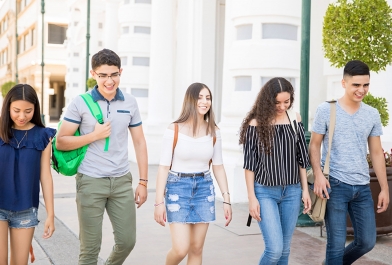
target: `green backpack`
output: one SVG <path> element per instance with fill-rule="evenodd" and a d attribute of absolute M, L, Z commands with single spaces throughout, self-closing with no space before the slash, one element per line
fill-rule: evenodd
<path fill-rule="evenodd" d="M 72 176 L 76 174 L 79 166 L 84 158 L 87 151 L 88 145 L 83 146 L 77 149 L 68 151 L 61 151 L 56 148 L 56 135 L 52 141 L 52 161 L 51 165 L 54 170 L 63 175 L 68 176 Z M 92 114 L 100 124 L 104 124 L 102 112 L 98 103 L 93 100 L 90 94 L 85 93 L 81 95 L 87 105 L 89 109 Z M 106 138 L 104 152 L 108 151 L 109 143 L 109 137 Z M 80 132 L 78 128 L 73 136 L 80 136 Z M 58 131 L 61 125 L 61 120 L 58 125 Z"/>

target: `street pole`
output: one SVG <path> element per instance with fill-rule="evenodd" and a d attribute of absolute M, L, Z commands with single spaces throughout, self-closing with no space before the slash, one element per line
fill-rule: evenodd
<path fill-rule="evenodd" d="M 16 48 L 15 53 L 16 51 L 15 68 L 15 83 L 18 84 L 18 56 L 19 50 L 18 33 L 17 27 L 18 17 L 18 5 L 16 0 L 15 3 L 15 38 Z"/>
<path fill-rule="evenodd" d="M 300 77 L 300 112 L 305 131 L 305 138 L 308 145 L 310 141 L 310 133 L 308 130 L 308 123 L 309 101 L 309 85 L 310 45 L 310 36 L 311 14 L 311 0 L 302 0 L 301 32 L 301 54 Z M 313 222 L 307 214 L 302 214 L 303 208 L 303 204 L 301 201 L 301 207 L 296 226 L 314 226 L 320 223 Z"/>
<path fill-rule="evenodd" d="M 86 43 L 86 70 L 85 81 L 86 91 L 87 93 L 88 89 L 87 81 L 89 77 L 89 51 L 90 33 L 90 0 L 87 0 L 87 26 Z"/>
<path fill-rule="evenodd" d="M 44 44 L 45 36 L 44 20 L 45 8 L 45 0 L 41 0 L 41 4 L 42 22 L 42 51 L 41 70 L 41 119 L 44 124 L 45 124 L 44 104 L 44 65 L 45 67 L 44 60 L 44 48 L 45 42 Z"/>
<path fill-rule="evenodd" d="M 308 120 L 309 98 L 309 71 L 310 43 L 311 5 L 311 0 L 302 0 L 302 11 L 301 34 L 301 54 L 300 77 L 300 112 L 304 126 L 305 131 L 308 133 Z"/>

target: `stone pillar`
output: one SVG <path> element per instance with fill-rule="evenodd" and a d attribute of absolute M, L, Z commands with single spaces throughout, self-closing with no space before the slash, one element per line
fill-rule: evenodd
<path fill-rule="evenodd" d="M 106 48 L 115 51 L 113 52 L 117 52 L 118 46 L 117 48 L 118 36 L 118 13 L 120 0 L 105 0 L 105 13 L 104 34 L 104 48 Z"/>
<path fill-rule="evenodd" d="M 173 102 L 174 70 L 174 63 L 175 35 L 174 31 L 175 5 L 176 0 L 153 0 L 151 10 L 151 37 L 150 60 L 149 94 L 148 97 L 148 118 L 143 124 L 147 140 L 150 164 L 158 164 L 160 156 L 162 137 L 164 132 L 167 127 L 173 120 L 173 104 L 182 104 Z"/>
<path fill-rule="evenodd" d="M 262 0 L 251 0 L 247 1 L 237 0 L 226 0 L 225 40 L 222 91 L 222 109 L 220 126 L 223 142 L 223 157 L 231 194 L 231 201 L 236 202 L 243 202 L 248 201 L 243 166 L 243 157 L 241 148 L 238 143 L 238 134 L 242 121 L 253 104 L 264 80 L 270 77 L 280 76 L 299 79 L 299 58 L 300 44 L 298 40 L 291 40 L 262 37 L 262 23 L 286 24 L 296 26 L 300 25 L 300 2 L 286 0 L 279 5 L 272 1 Z"/>

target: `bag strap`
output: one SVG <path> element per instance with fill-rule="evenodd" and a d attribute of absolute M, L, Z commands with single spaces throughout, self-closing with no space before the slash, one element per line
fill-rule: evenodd
<path fill-rule="evenodd" d="M 94 101 L 91 95 L 92 94 L 86 93 L 80 95 L 83 99 L 88 107 L 91 113 L 96 119 L 98 122 L 98 123 L 102 124 L 104 123 L 103 116 L 101 109 L 98 103 Z M 105 152 L 108 151 L 109 145 L 109 138 L 108 136 L 105 140 L 105 145 L 104 150 Z"/>
<path fill-rule="evenodd" d="M 171 170 L 172 166 L 172 163 L 174 155 L 174 150 L 176 146 L 178 139 L 178 123 L 174 123 L 174 136 L 172 148 L 172 155 L 171 164 L 169 169 Z"/>
<path fill-rule="evenodd" d="M 172 155 L 171 164 L 169 170 L 171 170 L 172 166 L 173 156 L 174 158 L 174 152 L 178 139 L 178 123 L 174 123 L 174 136 L 172 148 Z M 214 136 L 213 139 L 213 146 L 215 145 L 216 141 L 216 136 Z M 212 159 L 210 159 L 209 164 L 209 168 L 212 162 Z"/>
<path fill-rule="evenodd" d="M 325 176 L 329 176 L 329 172 L 330 168 L 329 169 L 330 161 L 330 156 L 334 131 L 336 122 L 336 101 L 332 100 L 333 101 L 328 101 L 330 104 L 330 121 L 328 137 L 328 152 L 326 158 L 324 167 L 323 172 Z"/>
<path fill-rule="evenodd" d="M 292 127 L 295 134 L 295 141 L 297 144 L 298 138 L 298 133 L 297 122 L 296 118 L 297 118 L 296 112 L 292 109 L 288 109 L 286 112 L 290 121 L 290 123 Z"/>

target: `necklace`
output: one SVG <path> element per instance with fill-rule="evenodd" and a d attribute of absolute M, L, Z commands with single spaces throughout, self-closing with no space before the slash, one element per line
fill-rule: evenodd
<path fill-rule="evenodd" d="M 25 131 L 25 133 L 21 139 L 20 140 L 19 142 L 13 133 L 13 135 L 15 139 L 15 140 L 17 143 L 17 147 L 19 150 L 19 147 L 22 141 L 27 135 L 27 131 Z"/>

